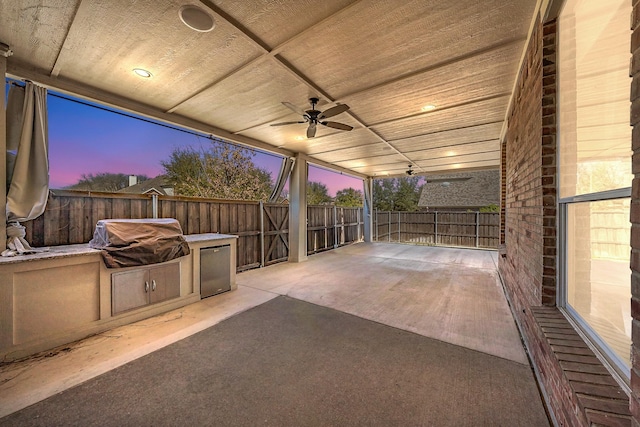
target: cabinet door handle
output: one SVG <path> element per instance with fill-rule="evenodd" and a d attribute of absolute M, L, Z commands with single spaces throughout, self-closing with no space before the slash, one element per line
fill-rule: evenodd
<path fill-rule="evenodd" d="M 156 283 L 155 279 L 153 280 L 152 281 L 152 291 L 155 291 L 156 289 Z"/>
<path fill-rule="evenodd" d="M 145 281 L 145 292 L 146 294 L 149 290 L 149 282 L 147 281 Z"/>

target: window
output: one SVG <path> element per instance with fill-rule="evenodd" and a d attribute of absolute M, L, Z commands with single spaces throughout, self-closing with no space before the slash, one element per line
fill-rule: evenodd
<path fill-rule="evenodd" d="M 631 341 L 630 286 L 630 200 L 632 176 L 631 171 L 631 128 L 629 124 L 629 90 L 631 81 L 628 72 L 630 39 L 629 22 L 631 2 L 624 0 L 566 0 L 559 17 L 558 60 L 558 104 L 559 178 L 558 187 L 560 199 L 561 263 L 564 267 L 560 280 L 559 305 L 565 309 L 609 363 L 623 377 L 629 378 Z"/>

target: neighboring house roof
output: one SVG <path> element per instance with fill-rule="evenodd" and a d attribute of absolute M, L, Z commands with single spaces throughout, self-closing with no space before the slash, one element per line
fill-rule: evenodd
<path fill-rule="evenodd" d="M 160 175 L 156 177 L 125 188 L 118 191 L 122 193 L 137 194 L 148 194 L 169 195 L 169 196 L 173 195 L 173 188 L 170 183 L 168 183 L 166 175 Z"/>
<path fill-rule="evenodd" d="M 419 203 L 419 207 L 428 208 L 467 208 L 488 206 L 492 204 L 500 205 L 500 170 L 485 170 L 479 171 L 441 175 L 425 176 L 426 182 L 423 186 Z"/>

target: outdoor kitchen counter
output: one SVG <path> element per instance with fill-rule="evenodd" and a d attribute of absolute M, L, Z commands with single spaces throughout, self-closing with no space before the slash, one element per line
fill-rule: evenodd
<path fill-rule="evenodd" d="M 36 248 L 36 253 L 6 257 L 0 256 L 0 265 L 57 258 L 91 255 L 100 254 L 100 250 L 91 248 L 86 244 L 77 244 L 73 245 L 56 246 L 45 248 Z M 189 245 L 196 244 L 213 244 L 217 241 L 229 239 L 237 239 L 238 236 L 215 233 L 206 233 L 202 234 L 185 235 L 184 238 Z"/>
<path fill-rule="evenodd" d="M 100 251 L 89 247 L 88 244 L 77 244 L 73 245 L 57 246 L 47 248 L 36 248 L 38 252 L 30 254 L 12 256 L 8 257 L 0 256 L 0 265 L 7 264 L 42 260 L 46 259 L 92 255 L 100 254 Z"/>
<path fill-rule="evenodd" d="M 231 289 L 235 289 L 236 257 L 237 236 L 214 233 L 184 235 L 191 254 L 163 263 L 123 268 L 107 268 L 103 261 L 101 251 L 84 244 L 51 247 L 47 250 L 33 254 L 10 257 L 0 257 L 0 359 L 11 360 L 53 348 L 82 338 L 200 301 L 200 249 L 217 246 L 229 245 L 231 249 L 230 273 Z M 113 275 L 130 272 L 136 277 L 135 271 L 170 266 L 179 276 L 179 290 L 168 299 L 119 312 L 113 308 Z"/>

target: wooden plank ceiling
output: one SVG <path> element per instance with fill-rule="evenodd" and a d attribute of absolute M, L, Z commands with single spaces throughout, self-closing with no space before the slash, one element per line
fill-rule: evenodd
<path fill-rule="evenodd" d="M 497 168 L 500 161 L 499 138 L 526 39 L 536 9 L 532 0 L 406 0 L 400 1 L 378 0 L 201 0 L 24 0 L 18 1 L 0 0 L 0 40 L 14 52 L 8 60 L 9 76 L 30 79 L 56 89 L 286 155 L 301 152 L 310 156 L 310 160 L 361 176 L 402 175 L 410 163 L 418 174 L 470 168 Z M 307 123 L 273 127 L 273 123 L 303 119 L 281 103 L 285 100 L 307 111 L 310 97 L 320 98 L 318 109 L 323 111 L 338 104 L 349 104 L 350 110 L 328 119 L 355 127 L 349 132 L 319 125 L 316 137 L 306 139 Z M 187 5 L 197 6 L 215 19 L 213 31 L 198 33 L 180 21 L 180 8 Z M 140 67 L 153 73 L 150 79 L 139 78 L 131 70 Z M 426 105 L 436 108 L 425 112 Z"/>

